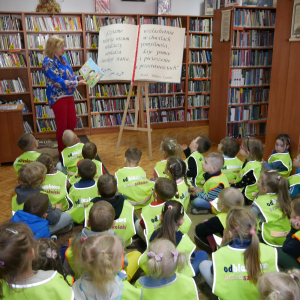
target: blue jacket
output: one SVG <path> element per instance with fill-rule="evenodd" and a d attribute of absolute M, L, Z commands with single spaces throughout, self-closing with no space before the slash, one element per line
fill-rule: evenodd
<path fill-rule="evenodd" d="M 298 184 L 292 187 L 289 186 L 289 194 L 291 199 L 295 196 L 300 193 L 300 184 Z M 297 169 L 295 173 L 295 174 L 299 174 L 300 173 L 300 169 Z"/>
<path fill-rule="evenodd" d="M 22 222 L 28 225 L 32 231 L 35 236 L 36 239 L 41 238 L 50 238 L 49 223 L 49 221 L 43 219 L 37 216 L 28 213 L 23 211 L 24 210 L 18 210 L 11 219 L 10 221 L 13 222 Z"/>

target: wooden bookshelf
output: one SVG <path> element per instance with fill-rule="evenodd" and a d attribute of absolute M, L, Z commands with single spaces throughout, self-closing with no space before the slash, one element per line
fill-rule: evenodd
<path fill-rule="evenodd" d="M 258 53 L 262 53 L 267 56 L 264 51 L 269 51 L 272 55 L 273 45 L 252 44 L 250 38 L 250 44 L 244 44 L 240 38 L 242 32 L 244 36 L 254 34 L 252 30 L 256 31 L 257 36 L 267 35 L 272 36 L 274 41 L 274 26 L 264 27 L 248 26 L 238 23 L 242 26 L 237 26 L 237 16 L 236 11 L 249 10 L 254 13 L 260 11 L 276 13 L 276 8 L 264 7 L 227 7 L 214 11 L 214 23 L 213 28 L 214 42 L 212 48 L 213 53 L 212 70 L 211 98 L 210 113 L 210 121 L 212 125 L 210 128 L 209 136 L 211 140 L 217 143 L 226 136 L 230 136 L 239 141 L 245 136 L 251 135 L 264 141 L 267 119 L 267 111 L 269 100 L 261 100 L 270 97 L 270 82 L 254 82 L 249 85 L 250 81 L 248 77 L 245 80 L 246 84 L 242 85 L 233 83 L 234 75 L 247 72 L 265 72 L 267 78 L 268 72 L 271 72 L 271 63 L 267 64 L 264 62 L 260 65 L 255 63 L 260 61 L 245 61 L 250 58 L 243 55 L 248 50 L 249 56 L 258 57 Z M 231 9 L 230 40 L 227 42 L 220 41 L 222 11 Z M 241 101 L 240 92 L 246 93 L 252 90 L 252 96 L 246 101 Z M 227 125 L 230 124 L 241 124 L 242 131 L 237 130 L 236 133 L 242 133 L 241 135 L 235 134 L 230 129 L 236 125 Z M 236 120 L 234 115 L 230 118 L 231 111 L 236 112 L 240 108 L 243 113 Z M 233 97 L 236 101 L 232 101 L 230 92 L 237 92 L 238 97 Z M 243 59 L 236 61 L 238 54 L 242 54 L 239 58 Z M 245 110 L 248 110 L 249 116 L 243 114 Z"/>

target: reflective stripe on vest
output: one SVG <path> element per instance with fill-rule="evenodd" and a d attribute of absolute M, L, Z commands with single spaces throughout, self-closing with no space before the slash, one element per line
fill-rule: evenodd
<path fill-rule="evenodd" d="M 285 171 L 277 172 L 281 175 L 287 178 L 290 174 L 292 170 L 292 162 L 290 154 L 288 152 L 286 153 L 277 153 L 273 154 L 269 157 L 268 162 L 269 164 L 280 161 L 286 168 L 287 170 Z"/>
<path fill-rule="evenodd" d="M 222 173 L 227 177 L 228 181 L 235 180 L 240 172 L 242 168 L 243 162 L 236 157 L 234 158 L 225 158 L 224 156 L 224 166 L 222 169 Z"/>
<path fill-rule="evenodd" d="M 198 187 L 202 187 L 203 186 L 201 183 L 204 179 L 203 175 L 205 172 L 203 171 L 202 164 L 204 161 L 204 156 L 200 153 L 197 151 L 193 152 L 186 160 L 187 166 L 188 164 L 189 159 L 194 159 L 196 164 L 197 170 L 197 174 L 195 178 L 195 183 Z M 191 177 L 187 178 L 191 181 L 192 179 Z"/>
<path fill-rule="evenodd" d="M 211 190 L 217 187 L 221 184 L 225 187 L 223 188 L 229 187 L 229 183 L 226 176 L 222 173 L 220 175 L 216 176 L 214 176 L 208 179 L 205 183 L 203 189 L 204 189 L 204 193 L 208 193 Z"/>
<path fill-rule="evenodd" d="M 167 165 L 167 160 L 164 160 L 157 162 L 154 169 L 158 177 L 169 178 L 169 176 L 165 173 L 166 163 Z"/>

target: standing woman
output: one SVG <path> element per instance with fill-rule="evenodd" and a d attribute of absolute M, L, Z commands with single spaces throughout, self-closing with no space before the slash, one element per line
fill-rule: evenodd
<path fill-rule="evenodd" d="M 82 76 L 77 76 L 73 74 L 72 68 L 66 60 L 64 56 L 64 39 L 56 35 L 53 35 L 48 39 L 44 53 L 46 54 L 43 62 L 42 69 L 46 79 L 47 88 L 46 89 L 47 98 L 50 106 L 54 112 L 57 130 L 56 131 L 56 136 L 58 144 L 58 150 L 60 155 L 65 146 L 62 141 L 63 132 L 67 129 L 74 131 L 77 123 L 75 107 L 73 96 L 75 89 L 78 85 L 85 85 L 86 83 Z"/>

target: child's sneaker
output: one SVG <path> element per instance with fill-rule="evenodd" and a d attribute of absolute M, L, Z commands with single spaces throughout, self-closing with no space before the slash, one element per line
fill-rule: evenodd
<path fill-rule="evenodd" d="M 208 209 L 204 209 L 192 208 L 191 210 L 191 214 L 196 215 L 202 215 L 209 214 L 212 212 Z"/>

